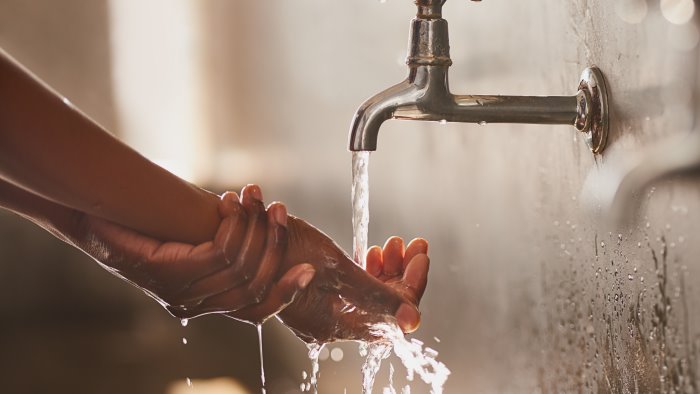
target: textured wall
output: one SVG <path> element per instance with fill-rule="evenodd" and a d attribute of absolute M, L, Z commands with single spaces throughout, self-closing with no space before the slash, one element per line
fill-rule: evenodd
<path fill-rule="evenodd" d="M 646 204 L 633 228 L 612 232 L 601 224 L 599 207 L 614 180 L 656 143 L 691 130 L 695 121 L 698 65 L 697 24 L 673 25 L 662 12 L 658 0 L 484 1 L 478 3 L 452 0 L 444 7 L 451 31 L 452 65 L 450 79 L 454 93 L 545 95 L 574 94 L 581 70 L 594 63 L 606 73 L 612 97 L 613 116 L 609 149 L 595 160 L 573 129 L 565 126 L 449 125 L 392 121 L 384 125 L 370 163 L 371 205 L 370 242 L 380 243 L 392 234 L 431 240 L 432 267 L 429 288 L 423 304 L 424 322 L 416 336 L 435 349 L 453 372 L 447 384 L 447 393 L 570 392 L 700 392 L 700 182 L 675 180 L 660 183 L 645 196 Z M 203 67 L 207 72 L 208 132 L 215 145 L 215 187 L 222 188 L 247 182 L 260 182 L 268 198 L 286 201 L 292 212 L 321 227 L 348 249 L 350 245 L 350 155 L 346 152 L 347 130 L 353 112 L 365 98 L 405 77 L 404 55 L 409 21 L 415 10 L 409 0 L 316 0 L 249 2 L 214 0 L 201 3 L 205 40 Z M 215 376 L 229 372 L 254 386 L 256 378 L 250 353 L 227 352 L 215 343 L 250 344 L 252 335 L 235 338 L 221 334 L 232 324 L 208 320 L 198 329 L 207 344 L 189 358 L 168 348 L 168 341 L 181 335 L 166 329 L 165 317 L 146 299 L 129 303 L 140 315 L 122 330 L 122 342 L 135 348 L 125 360 L 138 371 L 139 351 L 168 358 L 159 381 L 137 380 L 145 392 L 174 376 Z M 265 352 L 270 358 L 282 360 L 269 370 L 270 393 L 294 392 L 308 366 L 302 346 L 280 326 L 270 322 Z M 358 392 L 360 372 L 355 344 L 343 344 L 344 361 L 321 361 L 320 392 Z M 96 271 L 87 274 L 92 284 L 113 283 L 99 301 L 137 294 Z M 24 30 L 10 30 L 3 24 L 0 45 L 11 52 L 23 50 Z M 114 127 L 108 92 L 102 89 L 103 101 L 87 112 Z M 88 71 L 109 76 L 109 62 L 83 63 L 76 76 Z M 26 56 L 30 66 L 54 71 L 50 58 Z M 108 381 L 119 362 L 106 357 L 100 377 Z M 150 348 L 133 333 L 143 330 L 162 340 Z M 0 18 L 17 8 L 18 2 L 0 0 Z M 403 383 L 403 370 L 393 358 L 395 381 Z M 388 383 L 387 368 L 378 377 L 377 390 Z M 28 298 L 25 304 L 48 308 L 41 299 Z M 22 14 L 29 23 L 40 23 L 36 16 Z M 19 240 L 1 246 L 16 251 Z M 428 391 L 417 382 L 412 393 Z M 116 374 L 139 376 L 127 368 Z M 100 46 L 87 43 L 86 52 Z M 144 330 L 152 325 L 163 331 Z"/>
<path fill-rule="evenodd" d="M 699 183 L 674 181 L 657 185 L 633 229 L 611 232 L 601 225 L 598 208 L 613 181 L 643 154 L 646 147 L 692 128 L 698 49 L 677 38 L 698 30 L 670 23 L 661 13 L 659 1 L 448 2 L 444 12 L 450 23 L 453 65 L 450 76 L 453 92 L 483 94 L 573 94 L 581 70 L 594 63 L 606 73 L 612 97 L 613 113 L 610 148 L 596 160 L 571 128 L 558 126 L 448 125 L 390 122 L 382 127 L 378 151 L 372 155 L 370 166 L 371 204 L 370 240 L 380 244 L 388 235 L 424 236 L 432 242 L 433 267 L 424 307 L 425 324 L 416 336 L 437 349 L 454 372 L 448 383 L 448 392 L 697 392 L 699 375 L 700 303 L 698 247 Z M 244 91 L 261 104 L 238 116 L 266 132 L 258 138 L 261 164 L 273 175 L 283 167 L 291 186 L 269 183 L 274 197 L 290 201 L 293 211 L 323 227 L 349 248 L 349 212 L 337 206 L 347 206 L 349 156 L 343 152 L 351 112 L 364 98 L 405 77 L 404 57 L 408 22 L 414 10 L 409 1 L 368 2 L 304 1 L 251 7 L 249 18 L 266 18 L 265 35 L 249 43 L 253 56 L 235 55 L 266 68 L 265 79 Z M 322 364 L 321 388 L 356 390 L 355 367 L 329 362 Z M 271 161 L 266 153 L 281 145 L 292 147 L 281 160 Z M 381 375 L 378 384 L 386 384 L 386 375 Z M 333 382 L 328 376 L 346 376 Z"/>

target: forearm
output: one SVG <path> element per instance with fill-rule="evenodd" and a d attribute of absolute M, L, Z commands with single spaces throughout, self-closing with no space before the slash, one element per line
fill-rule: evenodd
<path fill-rule="evenodd" d="M 219 222 L 216 196 L 186 182 L 151 162 L 115 138 L 44 85 L 0 50 L 0 177 L 54 202 L 115 222 L 156 238 L 194 243 L 212 239 Z"/>
<path fill-rule="evenodd" d="M 66 241 L 70 238 L 75 238 L 79 231 L 79 226 L 80 216 L 78 211 L 72 209 L 53 202 L 31 193 L 3 180 L 0 180 L 0 207 L 15 213 L 33 222 L 61 239 Z"/>

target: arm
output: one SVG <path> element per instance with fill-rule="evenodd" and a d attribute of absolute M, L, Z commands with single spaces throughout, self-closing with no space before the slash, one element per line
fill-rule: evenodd
<path fill-rule="evenodd" d="M 75 212 L 86 215 L 95 225 L 81 235 L 89 240 L 96 235 L 102 237 L 101 244 L 119 239 L 97 219 L 104 219 L 156 239 L 148 238 L 149 250 L 159 251 L 158 238 L 193 244 L 215 239 L 222 220 L 218 213 L 219 199 L 215 195 L 189 184 L 152 163 L 116 139 L 57 95 L 6 55 L 0 54 L 0 178 L 33 194 L 56 207 L 65 207 L 60 216 Z M 388 315 L 397 315 L 404 330 L 412 331 L 419 323 L 417 290 L 405 285 L 410 278 L 405 277 L 391 286 L 362 270 L 326 235 L 300 219 L 289 217 L 288 229 L 289 246 L 282 256 L 278 274 L 269 280 L 281 281 L 280 275 L 304 263 L 311 264 L 317 273 L 302 297 L 294 300 L 284 318 L 302 338 L 352 339 L 366 335 L 366 319 L 383 319 Z M 192 284 L 199 291 L 225 290 L 226 294 L 214 300 L 226 303 L 237 296 L 230 287 L 254 277 L 257 272 L 266 237 L 266 215 L 258 188 L 257 193 L 244 191 L 243 205 L 251 217 L 242 243 L 231 246 L 240 258 Z M 65 229 L 43 226 L 59 236 L 76 244 Z M 337 303 L 340 298 L 356 306 L 353 313 L 344 313 L 345 305 Z M 170 308 L 172 313 L 190 317 L 192 309 Z M 117 262 L 123 265 L 134 261 L 134 254 L 127 253 Z M 417 275 L 415 287 L 425 287 L 425 276 Z M 246 194 L 257 194 L 255 203 L 246 203 Z M 41 213 L 24 214 L 41 223 Z M 218 302 L 206 311 L 224 311 Z M 155 264 L 162 271 L 172 270 L 169 265 Z M 240 213 L 232 213 L 232 221 L 240 220 Z M 183 297 L 175 301 L 191 302 L 193 298 Z M 427 265 L 423 265 L 419 273 L 427 273 Z M 407 263 L 404 275 L 412 272 Z M 248 290 L 244 295 L 255 295 Z M 314 325 L 305 324 L 314 319 Z"/>
<path fill-rule="evenodd" d="M 0 177 L 33 193 L 63 205 L 140 231 L 155 238 L 197 243 L 212 239 L 219 223 L 217 208 L 218 197 L 186 182 L 151 162 L 110 134 L 71 105 L 0 50 Z"/>

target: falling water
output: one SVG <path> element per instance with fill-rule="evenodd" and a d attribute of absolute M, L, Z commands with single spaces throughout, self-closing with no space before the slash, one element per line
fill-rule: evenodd
<path fill-rule="evenodd" d="M 367 357 L 362 367 L 363 383 L 363 393 L 370 394 L 372 390 L 376 376 L 381 366 L 382 361 L 390 356 L 392 349 L 392 343 L 388 341 L 380 341 L 373 343 L 360 343 L 360 354 Z"/>
<path fill-rule="evenodd" d="M 360 354 L 367 357 L 362 367 L 363 381 L 363 393 L 367 394 L 371 393 L 376 375 L 381 366 L 381 362 L 389 356 L 393 350 L 408 370 L 408 378 L 411 382 L 416 374 L 426 383 L 431 386 L 431 394 L 441 394 L 450 371 L 444 364 L 436 360 L 437 354 L 435 350 L 428 348 L 423 349 L 423 343 L 417 340 L 407 341 L 401 329 L 394 323 L 382 323 L 371 326 L 371 330 L 373 334 L 382 339 L 372 343 L 360 342 Z M 369 177 L 368 172 L 369 152 L 352 152 L 352 174 L 353 244 L 353 255 L 356 262 L 365 269 L 368 237 L 369 211 Z M 318 356 L 321 346 L 317 345 L 314 352 L 310 346 L 310 357 L 315 360 L 314 369 L 318 364 Z M 401 392 L 409 393 L 411 388 L 407 385 Z M 390 381 L 389 392 L 395 392 Z M 315 387 L 316 378 L 312 378 Z"/>
<path fill-rule="evenodd" d="M 352 220 L 353 228 L 353 255 L 355 262 L 366 270 L 366 263 L 365 259 L 367 250 L 369 217 L 369 188 L 368 165 L 370 152 L 361 151 L 352 153 L 352 204 L 353 216 Z"/>
<path fill-rule="evenodd" d="M 259 349 L 260 362 L 261 380 L 261 385 L 262 389 L 261 390 L 262 394 L 266 394 L 265 381 L 264 361 L 263 354 L 263 349 L 262 328 L 262 324 L 257 324 L 257 329 Z"/>
<path fill-rule="evenodd" d="M 312 370 L 309 384 L 307 384 L 307 390 L 308 392 L 312 386 L 316 394 L 318 394 L 318 384 L 319 362 L 319 356 L 324 344 L 314 343 L 308 343 L 307 346 L 309 350 L 308 355 L 312 363 Z"/>
<path fill-rule="evenodd" d="M 441 394 L 443 391 L 443 387 L 451 371 L 444 364 L 436 359 L 438 352 L 433 349 L 423 346 L 422 342 L 416 339 L 407 340 L 401 330 L 396 324 L 384 323 L 378 323 L 371 327 L 372 334 L 382 338 L 382 341 L 388 342 L 393 349 L 395 355 L 402 361 L 403 365 L 407 368 L 409 381 L 412 381 L 416 374 L 431 388 L 430 394 Z"/>

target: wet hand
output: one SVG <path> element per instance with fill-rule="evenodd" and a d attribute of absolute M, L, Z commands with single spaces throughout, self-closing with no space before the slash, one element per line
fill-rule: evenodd
<path fill-rule="evenodd" d="M 317 274 L 307 289 L 291 304 L 277 316 L 297 334 L 305 342 L 330 342 L 338 340 L 374 340 L 370 330 L 373 323 L 396 321 L 405 333 L 414 331 L 419 326 L 420 316 L 417 307 L 426 285 L 429 262 L 427 255 L 427 241 L 415 240 L 404 250 L 400 237 L 390 239 L 384 249 L 376 247 L 371 249 L 368 255 L 369 272 L 360 268 L 327 236 L 309 224 L 297 218 L 290 218 L 290 243 L 287 254 L 287 264 L 303 261 L 313 265 Z"/>
<path fill-rule="evenodd" d="M 395 315 L 397 322 L 406 334 L 415 331 L 420 323 L 420 314 L 417 308 L 424 293 L 427 283 L 427 278 L 430 262 L 428 255 L 428 242 L 422 238 L 413 239 L 406 248 L 403 239 L 399 237 L 391 237 L 386 242 L 383 249 L 378 246 L 374 246 L 368 250 L 366 261 L 366 271 L 387 285 L 395 289 L 403 296 L 412 302 L 401 305 Z"/>
<path fill-rule="evenodd" d="M 110 222 L 86 215 L 82 219 L 80 235 L 66 237 L 105 266 L 108 270 L 141 288 L 179 318 L 191 318 L 202 314 L 228 312 L 228 316 L 258 324 L 274 314 L 292 301 L 297 294 L 307 286 L 315 272 L 312 266 L 304 264 L 297 265 L 283 272 L 280 267 L 287 246 L 286 209 L 281 203 L 272 203 L 266 212 L 259 187 L 250 184 L 242 191 L 240 200 L 235 193 L 224 193 L 219 204 L 221 222 L 214 240 L 197 245 L 156 240 Z"/>

